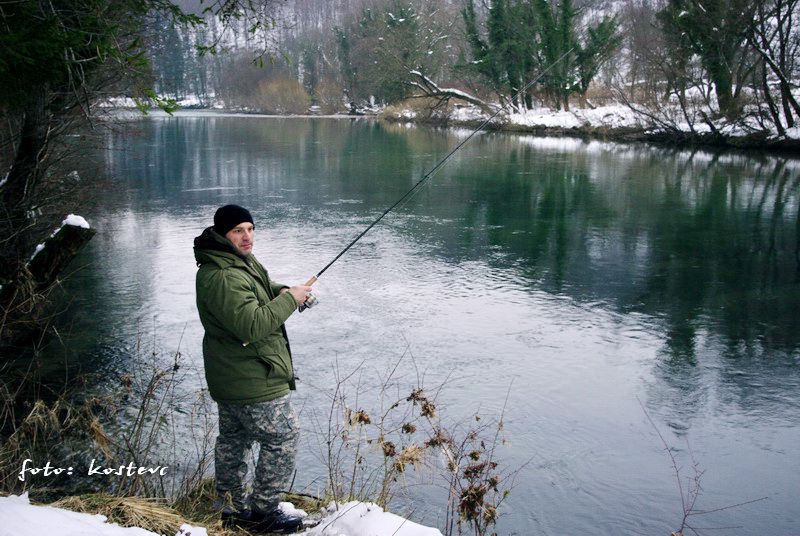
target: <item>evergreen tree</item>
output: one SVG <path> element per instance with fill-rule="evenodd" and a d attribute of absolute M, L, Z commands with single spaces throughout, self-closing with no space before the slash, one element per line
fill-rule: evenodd
<path fill-rule="evenodd" d="M 535 18 L 531 17 L 527 3 L 498 0 L 492 3 L 487 16 L 487 36 L 485 40 L 481 35 L 478 26 L 474 2 L 469 0 L 462 12 L 468 44 L 472 52 L 473 60 L 470 64 L 461 63 L 463 67 L 484 77 L 498 94 L 503 103 L 508 97 L 518 96 L 511 104 L 519 109 L 532 106 L 530 94 L 519 94 L 536 65 L 535 58 L 536 43 Z"/>
<path fill-rule="evenodd" d="M 588 29 L 585 43 L 577 43 L 575 60 L 577 71 L 577 91 L 585 101 L 587 92 L 591 82 L 595 77 L 603 63 L 607 61 L 619 47 L 622 41 L 622 36 L 619 32 L 619 20 L 615 16 L 602 19 L 596 26 Z"/>
<path fill-rule="evenodd" d="M 533 0 L 533 6 L 535 14 L 539 21 L 539 29 L 542 65 L 549 70 L 542 79 L 542 85 L 545 91 L 551 98 L 557 109 L 569 108 L 569 96 L 574 86 L 574 79 L 573 75 L 576 41 L 574 37 L 575 10 L 573 9 L 571 0 L 561 0 L 557 3 L 546 0 Z"/>
<path fill-rule="evenodd" d="M 366 100 L 373 97 L 383 102 L 396 102 L 408 96 L 411 89 L 406 82 L 412 70 L 429 74 L 437 69 L 438 53 L 442 47 L 443 35 L 439 28 L 435 13 L 437 6 L 421 0 L 390 0 L 384 4 L 363 9 L 357 20 L 343 28 L 335 29 L 343 78 L 351 100 Z"/>
<path fill-rule="evenodd" d="M 764 0 L 669 0 L 668 4 L 660 13 L 658 18 L 666 35 L 674 34 L 685 37 L 689 53 L 697 55 L 714 86 L 721 114 L 731 119 L 738 117 L 741 112 L 741 104 L 738 100 L 737 80 L 737 70 L 746 52 L 746 43 L 752 28 L 752 24 L 757 8 Z"/>
<path fill-rule="evenodd" d="M 344 87 L 347 98 L 352 101 L 355 95 L 356 75 L 356 71 L 351 58 L 352 44 L 348 33 L 344 28 L 336 27 L 333 29 L 337 44 L 339 64 L 342 78 L 344 82 Z"/>
<path fill-rule="evenodd" d="M 475 8 L 473 0 L 468 0 L 462 14 L 465 26 L 466 39 L 471 51 L 473 59 L 467 67 L 470 70 L 481 75 L 492 84 L 495 90 L 500 92 L 502 76 L 497 64 L 494 60 L 494 52 L 486 41 L 481 37 L 478 26 Z"/>
<path fill-rule="evenodd" d="M 316 104 L 315 97 L 319 80 L 319 69 L 318 65 L 319 51 L 318 46 L 309 43 L 303 46 L 301 53 L 301 62 L 303 75 L 302 79 L 305 90 L 312 98 L 312 104 Z"/>
<path fill-rule="evenodd" d="M 467 40 L 474 60 L 466 67 L 487 79 L 503 99 L 505 91 L 514 96 L 540 71 L 547 70 L 540 83 L 541 89 L 557 109 L 568 109 L 570 96 L 575 93 L 584 96 L 600 67 L 618 47 L 621 41 L 616 18 L 607 17 L 588 29 L 586 40 L 582 42 L 575 36 L 579 15 L 571 0 L 499 0 L 492 3 L 487 16 L 487 37 L 482 38 L 478 25 L 474 2 L 469 0 L 462 12 Z M 529 92 L 512 104 L 518 108 L 532 108 L 532 98 Z"/>

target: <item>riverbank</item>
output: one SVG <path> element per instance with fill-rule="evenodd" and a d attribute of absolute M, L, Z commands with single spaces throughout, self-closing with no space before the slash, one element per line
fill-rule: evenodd
<path fill-rule="evenodd" d="M 550 137 L 570 137 L 627 143 L 645 143 L 683 147 L 696 147 L 766 151 L 800 156 L 800 127 L 787 128 L 785 137 L 747 120 L 732 124 L 722 119 L 690 124 L 685 121 L 666 122 L 647 117 L 647 111 L 638 112 L 621 104 L 558 111 L 545 108 L 530 110 L 524 113 L 501 114 L 484 125 L 490 116 L 473 106 L 451 106 L 432 110 L 415 100 L 408 104 L 359 110 L 355 113 L 323 114 L 316 113 L 276 115 L 248 109 L 229 109 L 218 105 L 206 107 L 193 103 L 179 109 L 179 114 L 213 114 L 218 116 L 319 118 L 360 119 L 368 118 L 382 120 L 392 123 L 410 123 L 430 126 L 475 129 L 482 126 L 486 130 Z M 133 119 L 141 116 L 139 112 L 124 103 L 116 103 L 122 105 L 112 108 L 115 119 L 126 117 Z M 158 110 L 150 113 L 164 113 Z"/>
<path fill-rule="evenodd" d="M 628 106 L 615 104 L 590 108 L 580 108 L 567 111 L 544 108 L 530 110 L 524 113 L 501 114 L 484 127 L 488 130 L 532 134 L 539 136 L 568 137 L 624 142 L 642 142 L 669 145 L 764 150 L 796 154 L 800 154 L 800 128 L 796 127 L 786 130 L 786 136 L 781 136 L 749 121 L 733 124 L 723 119 L 693 124 L 675 121 L 671 125 L 654 117 L 648 118 L 645 111 L 635 111 Z M 473 129 L 480 127 L 490 116 L 476 107 L 455 106 L 436 111 L 417 105 L 387 107 L 380 115 L 383 120 L 399 123 L 416 123 Z"/>
<path fill-rule="evenodd" d="M 249 535 L 246 531 L 227 529 L 217 519 L 213 525 L 205 526 L 187 522 L 179 513 L 154 501 L 132 498 L 111 498 L 116 508 L 92 508 L 87 511 L 79 498 L 68 498 L 52 505 L 32 505 L 26 493 L 20 496 L 0 497 L 0 516 L 4 521 L 0 536 L 39 536 L 43 534 L 57 534 L 61 536 L 78 536 L 88 534 L 95 536 L 157 536 L 167 534 L 178 536 L 226 536 Z M 418 524 L 384 510 L 375 504 L 354 501 L 322 509 L 313 522 L 313 526 L 308 527 L 298 536 L 337 536 L 344 533 L 350 536 L 371 536 L 375 534 L 383 534 L 397 536 L 442 536 L 439 530 Z M 120 518 L 121 510 L 126 510 L 127 515 Z"/>

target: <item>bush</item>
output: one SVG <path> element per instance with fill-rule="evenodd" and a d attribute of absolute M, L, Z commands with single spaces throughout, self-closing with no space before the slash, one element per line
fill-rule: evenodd
<path fill-rule="evenodd" d="M 315 91 L 315 98 L 319 106 L 322 113 L 329 114 L 341 112 L 345 103 L 343 89 L 333 78 L 327 77 L 321 80 L 317 85 Z"/>
<path fill-rule="evenodd" d="M 412 473 L 447 490 L 443 533 L 448 536 L 472 533 L 476 536 L 490 535 L 498 517 L 498 510 L 509 495 L 517 473 L 500 467 L 498 452 L 504 442 L 503 415 L 496 420 L 486 419 L 476 414 L 466 421 L 451 421 L 443 417 L 437 395 L 445 385 L 430 390 L 401 378 L 399 360 L 383 376 L 364 378 L 360 365 L 348 375 L 340 376 L 338 362 L 335 367 L 335 386 L 324 394 L 331 401 L 327 412 L 312 415 L 312 422 L 323 423 L 314 430 L 321 459 L 325 460 L 328 476 L 326 495 L 338 504 L 354 500 L 371 501 L 386 509 L 398 492 L 405 492 L 419 485 Z"/>
<path fill-rule="evenodd" d="M 302 114 L 307 113 L 310 102 L 310 98 L 298 80 L 282 78 L 283 79 L 265 80 L 259 83 L 254 101 L 257 109 L 265 113 L 276 114 Z"/>

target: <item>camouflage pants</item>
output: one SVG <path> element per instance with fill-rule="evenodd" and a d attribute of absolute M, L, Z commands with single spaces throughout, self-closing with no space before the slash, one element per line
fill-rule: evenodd
<path fill-rule="evenodd" d="M 294 470 L 299 427 L 297 417 L 290 404 L 290 397 L 287 395 L 277 399 L 261 403 L 242 405 L 218 402 L 219 418 L 219 432 L 215 447 L 215 474 L 218 496 L 229 498 L 229 506 L 240 512 L 246 507 L 243 492 L 243 481 L 247 471 L 246 458 L 255 442 L 260 444 L 260 452 L 256 463 L 250 507 L 265 512 L 270 512 L 278 506 L 280 492 L 285 489 Z"/>

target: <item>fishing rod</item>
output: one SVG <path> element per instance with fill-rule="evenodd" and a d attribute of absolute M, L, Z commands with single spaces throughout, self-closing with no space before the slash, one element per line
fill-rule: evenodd
<path fill-rule="evenodd" d="M 437 163 L 402 196 L 395 203 L 390 206 L 357 236 L 328 263 L 304 284 L 311 287 L 325 271 L 329 268 L 388 214 L 405 200 L 411 197 L 426 180 L 430 178 L 457 152 L 465 145 L 479 132 L 496 118 L 505 109 L 500 105 L 496 111 L 476 128 L 472 130 L 468 136 L 460 142 L 443 158 Z M 553 62 L 513 95 L 511 100 L 516 101 L 517 97 L 525 92 L 566 57 L 576 49 L 572 47 Z M 309 294 L 307 301 L 298 308 L 300 312 L 314 305 L 316 298 Z"/>

